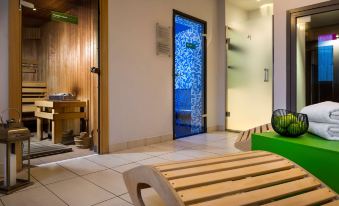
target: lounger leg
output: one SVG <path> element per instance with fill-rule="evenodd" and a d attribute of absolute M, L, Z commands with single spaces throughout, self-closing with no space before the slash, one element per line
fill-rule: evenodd
<path fill-rule="evenodd" d="M 169 184 L 169 182 L 164 178 L 151 166 L 141 166 L 128 171 L 123 174 L 128 191 L 133 202 L 135 206 L 145 206 L 143 199 L 142 201 L 141 190 L 143 189 L 151 187 L 158 193 L 160 197 L 167 206 L 184 206 L 183 202 L 180 199 L 175 191 L 173 191 Z"/>

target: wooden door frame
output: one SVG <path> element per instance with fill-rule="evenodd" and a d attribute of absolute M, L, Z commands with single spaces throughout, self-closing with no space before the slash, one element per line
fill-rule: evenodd
<path fill-rule="evenodd" d="M 9 67 L 8 65 L 9 73 L 9 82 L 8 89 L 9 87 L 8 103 L 10 108 L 15 108 L 20 111 L 22 110 L 21 101 L 21 89 L 22 85 L 21 64 L 22 59 L 21 58 L 21 31 L 22 27 L 21 20 L 21 11 L 19 11 L 20 0 L 9 0 L 8 5 L 9 17 L 8 28 L 9 36 L 8 40 L 9 46 L 8 50 L 9 54 Z M 100 118 L 99 139 L 100 137 L 99 153 L 104 154 L 109 152 L 109 124 L 108 87 L 108 37 L 108 0 L 99 0 L 100 37 L 99 35 L 100 42 L 100 109 Z M 8 114 L 11 116 L 17 115 L 15 113 Z"/>

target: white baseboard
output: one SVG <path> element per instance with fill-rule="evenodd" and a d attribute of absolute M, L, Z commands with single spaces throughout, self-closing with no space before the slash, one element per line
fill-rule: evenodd
<path fill-rule="evenodd" d="M 220 131 L 225 131 L 225 127 L 220 125 L 215 125 L 217 126 L 212 126 L 207 128 L 207 131 L 208 133 Z"/>
<path fill-rule="evenodd" d="M 168 134 L 170 135 L 166 135 L 154 137 L 143 138 L 120 143 L 112 144 L 110 146 L 109 152 L 113 152 L 140 147 L 154 144 L 173 140 L 173 134 Z M 209 133 L 219 131 L 225 131 L 225 130 L 224 126 L 218 125 L 216 126 L 212 126 L 207 128 L 207 132 Z"/>
<path fill-rule="evenodd" d="M 113 144 L 110 145 L 109 153 L 110 152 L 114 152 L 139 147 L 150 145 L 154 144 L 173 140 L 173 135 L 171 134 L 167 135 L 166 135 L 154 137 L 144 138 L 136 140 L 133 140 L 121 143 Z"/>

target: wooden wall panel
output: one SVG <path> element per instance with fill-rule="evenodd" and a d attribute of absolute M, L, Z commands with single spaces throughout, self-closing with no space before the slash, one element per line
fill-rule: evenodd
<path fill-rule="evenodd" d="M 40 45 L 40 40 L 32 39 L 23 39 L 22 50 L 22 81 L 45 81 L 45 76 L 42 71 L 38 64 L 39 55 L 38 52 L 38 48 Z M 36 73 L 33 73 L 33 70 L 36 70 Z"/>
<path fill-rule="evenodd" d="M 8 25 L 9 35 L 9 40 L 8 38 L 9 46 L 8 50 L 9 54 L 9 107 L 16 109 L 21 112 L 21 84 L 22 80 L 21 73 L 21 41 L 20 43 L 21 37 L 21 13 L 18 8 L 19 0 L 10 0 L 8 6 L 10 21 Z M 10 117 L 17 118 L 17 112 L 10 111 L 9 113 Z"/>
<path fill-rule="evenodd" d="M 90 68 L 97 65 L 98 58 L 97 45 L 98 37 L 97 22 L 97 0 L 83 0 L 80 6 L 67 13 L 78 16 L 79 22 L 77 25 L 68 23 L 51 21 L 45 24 L 41 28 L 41 42 L 38 49 L 39 53 L 39 67 L 43 69 L 47 85 L 48 93 L 54 93 L 65 92 L 77 95 L 77 99 L 89 102 L 89 109 L 88 113 L 89 125 L 89 131 L 96 130 L 97 126 L 96 124 L 98 112 L 97 111 L 97 90 L 93 89 L 97 85 L 95 74 L 90 73 Z M 65 126 L 69 129 L 73 129 L 78 130 L 79 123 L 72 123 L 68 122 Z"/>

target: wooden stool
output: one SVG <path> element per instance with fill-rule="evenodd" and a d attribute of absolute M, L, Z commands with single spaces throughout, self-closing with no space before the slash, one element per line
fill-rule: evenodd
<path fill-rule="evenodd" d="M 217 157 L 176 162 L 147 166 L 140 166 L 128 171 L 123 174 L 131 199 L 136 206 L 145 206 L 141 196 L 141 189 L 152 187 L 156 190 L 167 206 L 181 206 L 185 205 L 204 206 L 225 206 L 248 205 L 267 205 L 271 206 L 288 205 L 317 205 L 326 204 L 329 206 L 339 205 L 338 195 L 306 171 L 290 161 L 278 155 L 262 151 L 255 151 L 243 153 L 233 154 Z"/>
<path fill-rule="evenodd" d="M 47 119 L 52 121 L 52 141 L 54 144 L 61 143 L 62 139 L 62 120 L 68 120 L 86 118 L 86 112 L 81 112 L 79 108 L 86 108 L 86 102 L 80 101 L 44 101 L 35 101 L 35 105 L 37 108 L 35 114 L 37 118 L 37 136 L 41 141 L 43 134 L 43 119 Z M 78 109 L 80 111 L 74 111 L 74 108 Z M 51 112 L 47 111 L 50 110 Z"/>

